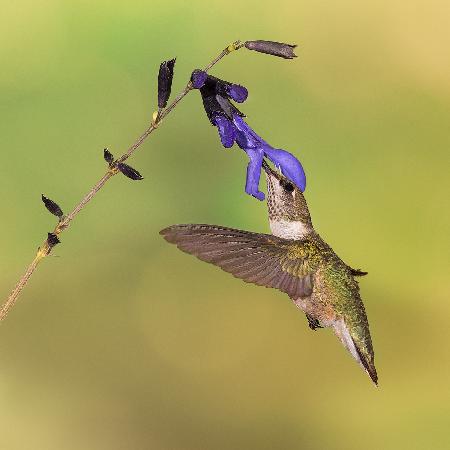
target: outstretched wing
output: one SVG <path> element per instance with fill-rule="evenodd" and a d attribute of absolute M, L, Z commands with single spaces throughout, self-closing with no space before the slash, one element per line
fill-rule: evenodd
<path fill-rule="evenodd" d="M 300 256 L 301 252 L 292 251 L 292 241 L 287 240 L 270 235 L 249 232 L 220 226 L 196 224 L 190 225 L 174 225 L 159 232 L 168 242 L 176 244 L 179 249 L 195 256 L 202 260 L 216 265 L 244 281 L 267 287 L 276 288 L 286 293 L 292 298 L 307 297 L 311 295 L 313 287 L 312 276 L 304 259 Z M 303 244 L 299 241 L 295 243 L 298 248 Z"/>

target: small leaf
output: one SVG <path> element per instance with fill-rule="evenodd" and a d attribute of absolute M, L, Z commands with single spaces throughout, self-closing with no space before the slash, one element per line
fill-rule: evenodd
<path fill-rule="evenodd" d="M 42 194 L 42 200 L 45 206 L 50 213 L 56 216 L 61 219 L 63 216 L 63 212 L 57 203 L 46 197 Z"/>
<path fill-rule="evenodd" d="M 291 59 L 296 57 L 294 51 L 295 45 L 270 41 L 258 40 L 254 41 L 248 41 L 244 43 L 244 44 L 247 49 L 256 51 L 262 53 L 269 54 L 274 56 L 281 57 L 287 59 Z"/>
<path fill-rule="evenodd" d="M 118 163 L 117 166 L 121 173 L 133 180 L 142 180 L 143 178 L 139 172 L 135 169 L 128 165 L 124 163 Z"/>
<path fill-rule="evenodd" d="M 60 241 L 55 233 L 48 233 L 48 235 L 47 242 L 50 248 L 52 248 L 56 245 L 60 243 Z"/>
<path fill-rule="evenodd" d="M 105 148 L 104 151 L 104 158 L 106 162 L 110 165 L 113 163 L 114 159 L 114 157 L 111 152 L 109 152 L 108 148 Z"/>
<path fill-rule="evenodd" d="M 158 77 L 158 106 L 160 109 L 166 107 L 170 96 L 174 71 L 174 66 L 177 59 L 173 59 L 168 61 L 163 61 L 160 66 Z"/>

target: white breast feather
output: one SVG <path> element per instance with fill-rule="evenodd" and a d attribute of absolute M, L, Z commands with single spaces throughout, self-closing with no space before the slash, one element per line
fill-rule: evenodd
<path fill-rule="evenodd" d="M 307 229 L 303 223 L 299 221 L 273 220 L 275 221 L 270 221 L 270 227 L 273 235 L 279 237 L 286 239 L 291 239 L 298 240 L 303 238 L 307 233 Z"/>

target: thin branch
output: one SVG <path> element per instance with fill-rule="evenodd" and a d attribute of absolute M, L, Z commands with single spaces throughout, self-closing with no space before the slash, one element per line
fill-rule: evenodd
<path fill-rule="evenodd" d="M 4 320 L 16 301 L 40 262 L 51 253 L 52 249 L 55 244 L 54 239 L 58 242 L 58 237 L 70 224 L 75 217 L 90 201 L 107 182 L 111 178 L 119 172 L 117 168 L 114 164 L 92 188 L 74 208 L 71 212 L 61 219 L 51 235 L 53 239 L 47 238 L 39 248 L 35 257 L 15 286 L 0 309 L 0 321 Z M 193 88 L 190 81 L 180 94 L 165 108 L 155 113 L 151 125 L 144 132 L 128 149 L 116 162 L 123 162 L 129 158 L 143 143 L 151 133 L 157 129 L 161 122 L 178 104 Z M 242 48 L 243 44 L 239 41 L 236 41 L 223 50 L 220 54 L 205 67 L 204 71 L 207 72 L 224 57 L 233 51 Z"/>

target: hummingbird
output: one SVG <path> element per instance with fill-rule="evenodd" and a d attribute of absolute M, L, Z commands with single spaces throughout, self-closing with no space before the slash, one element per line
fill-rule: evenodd
<path fill-rule="evenodd" d="M 264 159 L 263 166 L 266 177 L 268 214 L 271 234 L 257 233 L 215 225 L 197 224 L 174 225 L 159 231 L 165 240 L 176 245 L 181 250 L 207 262 L 215 265 L 246 282 L 277 289 L 287 294 L 298 308 L 304 312 L 311 329 L 331 327 L 340 341 L 377 385 L 378 378 L 374 362 L 374 354 L 368 321 L 356 278 L 368 274 L 358 269 L 354 269 L 341 260 L 328 244 L 324 241 L 314 229 L 305 197 L 300 189 L 281 173 L 272 169 Z"/>

